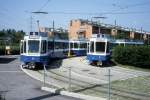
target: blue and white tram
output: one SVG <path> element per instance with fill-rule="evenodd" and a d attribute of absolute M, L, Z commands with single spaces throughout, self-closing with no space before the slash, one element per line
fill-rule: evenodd
<path fill-rule="evenodd" d="M 84 46 L 88 43 L 85 41 L 71 41 L 71 42 L 68 40 L 54 39 L 50 39 L 46 34 L 48 33 L 42 32 L 30 32 L 30 35 L 25 36 L 23 40 L 21 40 L 20 51 L 21 51 L 20 55 L 20 59 L 23 67 L 26 67 L 32 69 L 40 67 L 44 65 L 48 65 L 52 59 L 64 58 L 68 57 L 68 53 L 73 52 L 73 54 L 76 56 L 86 55 L 86 46 Z"/>
<path fill-rule="evenodd" d="M 102 64 L 109 62 L 111 53 L 113 48 L 114 47 L 118 45 L 124 46 L 133 45 L 133 46 L 144 45 L 144 41 L 138 40 L 117 39 L 116 40 L 110 39 L 110 37 L 108 35 L 104 34 L 97 34 L 99 35 L 95 35 L 90 39 L 89 44 L 87 56 L 88 61 L 89 59 L 90 64 L 100 65 L 104 65 Z"/>
<path fill-rule="evenodd" d="M 20 51 L 20 57 L 21 63 L 23 67 L 34 68 L 37 66 L 44 65 L 48 63 L 48 58 L 47 49 L 48 51 L 47 44 L 47 38 L 48 40 L 46 33 L 40 32 L 30 32 L 30 35 L 25 36 L 23 40 L 21 40 Z"/>
<path fill-rule="evenodd" d="M 87 53 L 87 40 L 72 40 L 70 41 L 69 42 L 70 46 L 70 50 L 71 52 L 70 51 L 71 55 L 76 56 L 85 56 Z"/>
<path fill-rule="evenodd" d="M 69 46 L 69 41 L 67 40 L 56 39 L 54 40 L 48 40 L 48 52 L 49 56 L 51 59 L 66 58 L 68 56 Z"/>
<path fill-rule="evenodd" d="M 133 45 L 134 46 L 144 45 L 144 41 L 140 40 L 136 40 L 128 39 L 115 39 L 117 40 L 112 40 L 111 43 L 111 47 L 114 47 L 118 45 L 123 46 Z"/>
<path fill-rule="evenodd" d="M 90 64 L 92 64 L 96 65 L 101 66 L 108 61 L 109 61 L 110 57 L 109 44 L 110 41 L 107 36 L 103 34 L 98 34 L 100 35 L 97 35 L 91 38 L 89 42 L 89 49 L 87 55 L 87 59 L 88 59 Z"/>

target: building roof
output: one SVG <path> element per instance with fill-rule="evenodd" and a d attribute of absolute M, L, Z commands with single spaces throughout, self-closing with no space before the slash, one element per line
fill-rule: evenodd
<path fill-rule="evenodd" d="M 76 19 L 76 22 L 78 20 L 82 23 L 80 24 L 85 24 L 85 23 L 93 26 L 104 27 L 108 29 L 110 29 L 114 28 L 118 30 L 128 31 L 132 31 L 140 34 L 142 33 L 143 34 L 147 33 L 145 34 L 150 34 L 150 32 L 144 30 L 132 28 L 120 26 L 118 25 L 107 24 L 98 22 L 99 21 L 91 21 L 93 20 L 89 21 L 91 20 L 80 19 Z"/>

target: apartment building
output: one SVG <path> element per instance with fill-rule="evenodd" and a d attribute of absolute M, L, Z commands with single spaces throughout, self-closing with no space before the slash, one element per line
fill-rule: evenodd
<path fill-rule="evenodd" d="M 100 34 L 98 33 L 105 34 L 111 34 L 109 35 L 115 38 L 119 38 L 120 35 L 120 38 L 124 38 L 138 40 L 143 40 L 147 42 L 149 42 L 150 37 L 150 33 L 145 31 L 141 29 L 139 30 L 126 27 L 117 26 L 108 24 L 101 23 L 94 21 L 85 20 L 81 19 L 74 19 L 76 20 L 71 20 L 69 24 L 69 30 L 68 28 L 69 34 L 69 39 L 73 40 L 76 39 L 80 39 L 84 38 L 89 39 L 92 35 L 93 34 Z"/>

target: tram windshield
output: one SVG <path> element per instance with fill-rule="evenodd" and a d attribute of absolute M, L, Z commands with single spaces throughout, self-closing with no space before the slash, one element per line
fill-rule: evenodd
<path fill-rule="evenodd" d="M 96 52 L 105 52 L 105 43 L 107 42 L 96 42 Z"/>
<path fill-rule="evenodd" d="M 29 40 L 28 43 L 28 53 L 39 53 L 39 41 L 37 40 Z"/>

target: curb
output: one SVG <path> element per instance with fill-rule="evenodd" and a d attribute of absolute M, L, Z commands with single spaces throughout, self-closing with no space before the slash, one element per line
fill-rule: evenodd
<path fill-rule="evenodd" d="M 49 92 L 58 94 L 71 97 L 77 98 L 85 100 L 107 100 L 104 98 L 96 97 L 82 94 L 76 93 L 71 92 L 62 90 L 60 89 L 51 88 L 47 87 L 41 87 L 41 91 L 42 90 Z M 24 69 L 20 66 L 21 68 L 21 70 L 34 79 L 38 80 L 42 82 L 43 82 L 43 80 L 39 80 L 41 79 L 35 77 L 31 74 L 29 73 Z"/>
<path fill-rule="evenodd" d="M 32 78 L 37 80 L 43 82 L 43 80 L 34 76 L 33 75 L 29 73 L 24 69 L 20 66 L 22 71 L 28 75 L 28 76 L 32 77 Z M 58 85 L 54 84 L 50 84 L 51 85 L 56 86 L 54 87 L 63 88 Z M 46 84 L 48 84 L 50 83 L 47 83 L 47 81 Z"/>
<path fill-rule="evenodd" d="M 41 87 L 41 91 L 42 90 L 53 93 L 60 94 L 66 96 L 68 96 L 81 99 L 86 100 L 106 100 L 106 98 L 103 98 L 91 96 L 77 93 L 75 93 L 67 91 L 56 89 L 51 88 L 47 87 Z"/>

